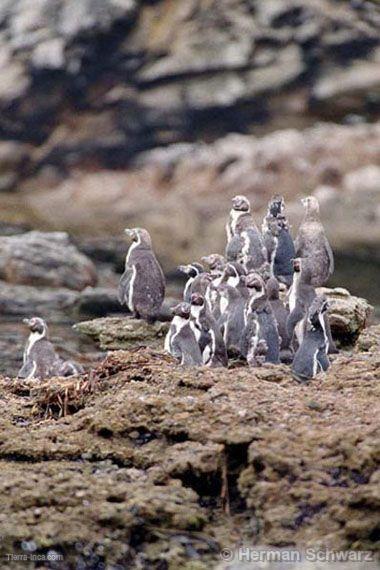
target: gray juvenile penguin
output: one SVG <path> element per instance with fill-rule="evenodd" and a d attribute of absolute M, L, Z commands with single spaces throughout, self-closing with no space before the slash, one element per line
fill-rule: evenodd
<path fill-rule="evenodd" d="M 297 343 L 296 347 L 302 343 L 303 338 L 306 327 L 307 316 L 309 307 L 317 295 L 314 286 L 311 284 L 312 280 L 312 261 L 308 258 L 296 258 L 293 262 L 294 272 L 292 285 L 288 293 L 289 315 L 287 323 L 287 329 L 290 342 L 294 341 L 295 335 Z M 338 352 L 332 337 L 331 330 L 327 314 L 324 314 L 325 327 L 328 339 L 328 352 L 331 354 Z"/>
<path fill-rule="evenodd" d="M 242 261 L 244 264 L 244 259 L 249 257 L 251 262 L 255 267 L 259 267 L 266 259 L 266 254 L 262 236 L 255 223 L 250 211 L 251 209 L 249 200 L 244 196 L 234 196 L 232 203 L 232 207 L 226 227 L 227 238 L 226 257 L 228 261 Z"/>
<path fill-rule="evenodd" d="M 226 347 L 218 326 L 214 318 L 208 308 L 204 297 L 198 293 L 193 293 L 191 299 L 191 310 L 190 319 L 193 324 L 193 329 L 196 335 L 199 347 L 202 355 L 203 363 L 208 366 L 214 367 L 221 366 L 228 366 L 228 360 Z"/>
<path fill-rule="evenodd" d="M 279 284 L 276 278 L 270 278 L 266 283 L 266 289 L 268 300 L 271 306 L 278 325 L 278 329 L 281 340 L 281 349 L 288 349 L 289 347 L 290 341 L 287 330 L 287 321 L 289 316 L 289 312 L 280 298 L 279 293 L 280 289 Z"/>
<path fill-rule="evenodd" d="M 309 258 L 312 260 L 312 273 L 311 284 L 317 287 L 325 285 L 334 271 L 334 262 L 333 253 L 320 220 L 319 207 L 318 201 L 314 196 L 309 196 L 301 201 L 305 209 L 305 216 L 299 228 L 298 234 L 295 243 L 296 257 Z"/>
<path fill-rule="evenodd" d="M 152 249 L 152 245 L 151 238 L 147 230 L 139 228 L 127 229 L 124 231 L 133 241 L 126 257 L 125 270 L 120 280 L 118 291 L 119 303 L 127 305 L 129 309 L 133 314 L 135 318 L 142 318 L 152 323 L 156 320 L 164 299 L 165 291 L 165 280 L 163 272 Z"/>
<path fill-rule="evenodd" d="M 292 284 L 293 272 L 292 260 L 296 257 L 294 244 L 290 233 L 288 224 L 284 216 L 275 217 L 266 218 L 263 224 L 263 235 L 268 257 L 268 262 L 270 263 L 272 276 L 276 277 L 280 282 L 284 283 L 288 287 Z"/>
<path fill-rule="evenodd" d="M 202 265 L 196 262 L 186 265 L 181 265 L 177 267 L 181 272 L 187 274 L 188 278 L 187 282 L 186 282 L 183 294 L 183 298 L 185 302 L 190 303 L 190 299 L 191 297 L 193 284 L 196 282 L 200 275 L 204 273 L 204 269 Z"/>
<path fill-rule="evenodd" d="M 202 357 L 192 324 L 189 319 L 190 317 L 190 303 L 182 302 L 171 309 L 174 316 L 165 340 L 165 350 L 178 359 L 182 366 L 201 366 L 203 363 Z"/>
<path fill-rule="evenodd" d="M 18 378 L 27 379 L 37 378 L 42 380 L 47 379 L 53 376 L 70 376 L 84 372 L 82 367 L 70 361 L 63 361 L 56 352 L 53 345 L 49 340 L 48 333 L 48 328 L 44 320 L 38 317 L 34 317 L 30 319 L 24 319 L 23 323 L 27 325 L 30 331 L 30 334 L 24 350 L 23 359 L 23 365 L 18 374 Z"/>
<path fill-rule="evenodd" d="M 259 340 L 265 340 L 268 349 L 265 357 L 266 362 L 279 363 L 280 349 L 280 344 L 281 340 L 279 336 L 277 323 L 270 304 L 267 299 L 264 280 L 257 274 L 253 273 L 246 276 L 246 285 L 250 292 L 250 296 L 246 302 L 245 309 L 245 327 L 242 337 L 241 348 L 241 352 L 244 357 L 248 359 L 254 356 Z"/>
<path fill-rule="evenodd" d="M 308 315 L 306 331 L 302 342 L 294 357 L 292 368 L 293 377 L 300 382 L 306 382 L 317 375 L 319 372 L 328 370 L 329 362 L 327 355 L 328 345 L 328 341 L 324 323 L 325 322 L 324 315 L 328 307 L 327 301 L 324 297 L 320 296 L 314 299 L 308 311 Z"/>
<path fill-rule="evenodd" d="M 219 288 L 221 299 L 221 303 L 223 306 L 223 311 L 218 321 L 218 325 L 221 331 L 228 352 L 236 355 L 240 354 L 241 343 L 241 339 L 245 324 L 244 317 L 244 311 L 246 299 L 242 294 L 237 287 L 231 286 L 226 283 L 222 283 Z"/>

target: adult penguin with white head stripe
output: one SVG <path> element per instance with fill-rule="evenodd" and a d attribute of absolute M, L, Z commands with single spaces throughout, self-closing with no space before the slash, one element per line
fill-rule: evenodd
<path fill-rule="evenodd" d="M 165 291 L 165 278 L 162 270 L 152 248 L 151 238 L 147 230 L 140 228 L 135 228 L 131 229 L 126 229 L 125 233 L 131 238 L 133 242 L 126 257 L 125 270 L 120 280 L 118 291 L 118 296 L 120 304 L 126 304 L 135 318 L 143 318 L 149 323 L 153 323 L 157 318 L 159 312 L 164 299 Z"/>

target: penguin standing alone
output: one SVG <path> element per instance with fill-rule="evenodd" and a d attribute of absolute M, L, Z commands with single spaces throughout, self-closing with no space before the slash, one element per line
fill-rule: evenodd
<path fill-rule="evenodd" d="M 309 309 L 306 330 L 303 340 L 294 357 L 292 368 L 293 375 L 299 382 L 306 382 L 310 379 L 315 377 L 319 372 L 326 371 L 329 367 L 329 361 L 327 356 L 328 346 L 328 340 L 324 324 L 324 314 L 327 310 L 328 306 L 327 300 L 324 297 L 320 296 L 314 299 Z"/>
<path fill-rule="evenodd" d="M 84 372 L 82 367 L 70 361 L 63 361 L 56 352 L 54 347 L 48 337 L 48 328 L 46 323 L 43 319 L 36 317 L 29 319 L 24 319 L 23 323 L 27 325 L 30 331 L 29 337 L 23 353 L 23 365 L 18 374 L 18 378 L 27 379 L 37 378 L 42 380 L 55 376 L 70 376 Z"/>
<path fill-rule="evenodd" d="M 152 249 L 152 245 L 151 238 L 147 230 L 139 228 L 127 229 L 124 231 L 133 241 L 126 257 L 125 270 L 120 280 L 118 291 L 119 303 L 127 305 L 129 309 L 133 314 L 135 318 L 143 318 L 149 323 L 153 323 L 157 318 L 160 309 L 164 299 L 165 291 L 165 280 L 163 272 Z"/>

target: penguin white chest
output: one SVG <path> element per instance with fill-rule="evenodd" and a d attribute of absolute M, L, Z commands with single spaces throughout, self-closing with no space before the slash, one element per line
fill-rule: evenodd
<path fill-rule="evenodd" d="M 24 357 L 24 362 L 26 361 L 30 354 L 32 349 L 36 342 L 43 338 L 44 334 L 45 333 L 33 332 L 29 335 L 29 336 L 26 347 L 25 346 Z"/>
<path fill-rule="evenodd" d="M 234 234 L 235 236 L 237 224 L 242 214 L 241 212 L 233 209 L 232 211 L 231 209 L 230 220 L 230 224 L 231 238 Z"/>
<path fill-rule="evenodd" d="M 137 271 L 135 266 L 133 266 L 132 269 L 132 276 L 130 282 L 128 294 L 128 307 L 131 312 L 135 311 L 134 310 L 133 299 L 134 287 Z"/>
<path fill-rule="evenodd" d="M 294 274 L 293 281 L 289 293 L 289 309 L 291 313 L 294 309 L 295 309 L 297 296 L 298 283 L 299 279 L 298 274 Z"/>

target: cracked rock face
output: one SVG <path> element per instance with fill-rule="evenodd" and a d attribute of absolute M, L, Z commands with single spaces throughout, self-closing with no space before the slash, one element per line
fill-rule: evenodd
<path fill-rule="evenodd" d="M 45 383 L 31 381 L 28 385 L 0 378 L 1 397 L 0 402 L 0 516 L 2 532 L 0 552 L 16 551 L 21 537 L 33 537 L 35 552 L 40 553 L 53 548 L 64 555 L 65 564 L 119 564 L 133 568 L 152 567 L 166 559 L 170 567 L 207 569 L 220 562 L 219 549 L 245 543 L 300 548 L 375 549 L 378 523 L 379 453 L 378 423 L 379 407 L 379 351 L 367 348 L 380 342 L 378 327 L 371 327 L 361 334 L 354 353 L 338 355 L 326 375 L 303 387 L 292 380 L 287 367 L 277 367 L 275 383 L 269 374 L 269 364 L 258 369 L 200 370 L 182 369 L 161 352 L 146 348 L 112 352 L 90 377 L 71 379 L 55 378 Z"/>

